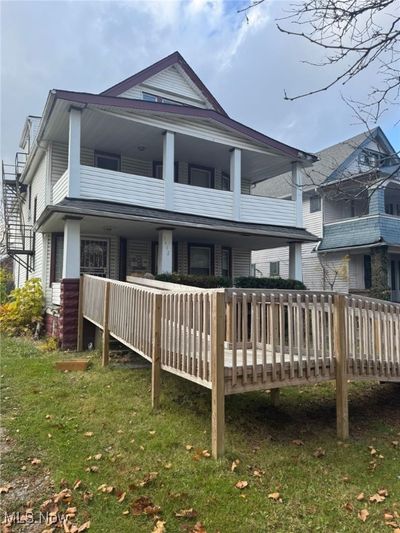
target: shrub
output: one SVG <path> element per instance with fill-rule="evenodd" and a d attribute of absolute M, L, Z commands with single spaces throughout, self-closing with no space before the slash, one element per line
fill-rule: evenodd
<path fill-rule="evenodd" d="M 51 337 L 47 337 L 45 341 L 39 346 L 39 350 L 43 352 L 52 352 L 58 350 L 59 346 L 58 339 L 55 337 L 49 336 Z"/>
<path fill-rule="evenodd" d="M 11 272 L 6 269 L 2 267 L 0 267 L 0 304 L 4 304 L 7 299 L 12 289 L 13 285 L 13 277 Z"/>
<path fill-rule="evenodd" d="M 289 279 L 285 279 L 278 277 L 269 278 L 265 277 L 250 277 L 239 277 L 235 279 L 235 287 L 240 288 L 267 289 L 295 290 L 306 290 L 306 286 L 302 282 L 295 280 Z"/>
<path fill-rule="evenodd" d="M 155 276 L 155 279 L 159 281 L 167 282 L 203 288 L 219 288 L 230 287 L 232 286 L 232 282 L 230 278 L 219 276 L 205 276 L 185 274 L 171 273 L 173 274 L 160 274 Z"/>
<path fill-rule="evenodd" d="M 44 300 L 40 279 L 33 278 L 25 282 L 23 287 L 14 289 L 10 294 L 8 301 L 0 306 L 0 332 L 10 335 L 21 335 L 34 332 L 43 319 L 42 315 Z"/>

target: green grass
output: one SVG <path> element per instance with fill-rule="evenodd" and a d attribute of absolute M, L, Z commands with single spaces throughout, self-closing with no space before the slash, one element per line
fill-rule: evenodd
<path fill-rule="evenodd" d="M 168 533 L 190 531 L 197 520 L 203 522 L 208 532 L 232 533 L 279 532 L 364 532 L 390 531 L 383 518 L 384 511 L 400 511 L 400 448 L 393 445 L 392 441 L 400 440 L 400 385 L 352 384 L 350 391 L 350 420 L 351 438 L 347 444 L 338 442 L 335 433 L 335 400 L 333 384 L 282 390 L 280 408 L 274 408 L 265 392 L 228 397 L 226 401 L 226 457 L 218 462 L 208 458 L 194 459 L 195 451 L 210 449 L 210 392 L 167 373 L 162 374 L 162 409 L 152 414 L 150 403 L 150 370 L 101 369 L 97 353 L 90 353 L 93 364 L 87 372 L 60 373 L 53 368 L 56 360 L 80 355 L 60 353 L 42 354 L 31 341 L 4 339 L 2 343 L 3 423 L 15 444 L 12 451 L 3 456 L 3 479 L 12 480 L 26 464 L 25 476 L 39 476 L 48 470 L 57 487 L 64 478 L 71 484 L 81 478 L 83 490 L 74 492 L 79 524 L 90 518 L 92 532 L 150 532 L 154 528 L 152 518 L 122 514 L 137 497 L 148 496 L 159 507 Z M 357 502 L 356 497 L 362 491 L 368 498 L 380 488 L 388 489 L 389 497 L 382 503 Z M 127 493 L 124 503 L 118 503 L 115 495 L 99 493 L 96 488 L 104 483 Z M 197 519 L 180 519 L 174 516 L 178 510 L 192 508 L 197 511 Z M 158 472 L 157 478 L 144 487 L 134 488 L 150 472 Z M 383 457 L 376 460 L 376 467 L 372 468 L 369 446 L 373 446 Z M 356 517 L 361 508 L 368 508 L 370 515 L 364 524 Z M 275 503 L 268 499 L 268 493 L 280 491 L 283 503 Z M 86 504 L 80 496 L 84 489 L 94 493 L 93 499 Z M 248 480 L 249 486 L 240 492 L 234 485 L 239 480 Z M 38 456 L 43 463 L 33 467 L 27 459 Z M 102 453 L 101 461 L 87 461 L 87 456 Z M 95 463 L 100 469 L 95 473 L 85 472 L 86 468 Z M 324 457 L 316 458 L 313 454 L 318 447 L 325 451 Z M 238 458 L 241 462 L 235 472 L 231 472 L 231 463 Z M 300 438 L 305 444 L 299 447 L 291 442 Z M 255 469 L 263 472 L 261 479 L 252 475 Z M 39 495 L 38 501 L 44 501 L 51 493 Z M 354 511 L 345 510 L 346 503 L 353 504 Z M 91 439 L 83 435 L 88 431 L 93 433 Z M 186 451 L 187 444 L 193 445 L 194 450 Z M 186 531 L 182 524 L 192 525 Z"/>

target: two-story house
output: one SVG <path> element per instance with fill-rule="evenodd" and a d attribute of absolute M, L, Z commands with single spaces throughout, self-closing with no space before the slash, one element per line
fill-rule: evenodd
<path fill-rule="evenodd" d="M 15 259 L 15 285 L 20 286 L 29 277 L 40 276 L 45 291 L 48 323 L 59 323 L 62 346 L 73 346 L 76 338 L 76 315 L 79 277 L 82 272 L 124 280 L 127 274 L 173 272 L 234 277 L 249 275 L 252 250 L 289 246 L 291 251 L 290 261 L 293 277 L 301 278 L 301 244 L 316 239 L 303 228 L 301 190 L 302 171 L 316 161 L 314 156 L 270 138 L 232 119 L 228 115 L 180 54 L 176 52 L 169 56 L 98 94 L 60 90 L 51 90 L 41 117 L 28 117 L 23 132 L 14 177 L 3 170 L 8 253 Z M 293 184 L 291 197 L 283 198 L 250 195 L 252 183 L 289 172 Z"/>
<path fill-rule="evenodd" d="M 400 301 L 400 159 L 381 129 L 378 127 L 316 153 L 319 159 L 305 174 L 303 185 L 303 216 L 306 229 L 321 238 L 318 244 L 306 244 L 302 246 L 303 280 L 308 288 L 316 290 L 334 290 L 382 296 L 385 290 L 393 301 Z M 253 262 L 259 274 L 270 276 L 279 275 L 286 278 L 289 274 L 289 254 L 287 248 L 278 248 L 273 250 L 257 251 L 253 252 Z M 257 194 L 266 194 L 275 190 L 280 198 L 290 198 L 290 176 L 286 174 L 255 185 L 254 190 Z"/>

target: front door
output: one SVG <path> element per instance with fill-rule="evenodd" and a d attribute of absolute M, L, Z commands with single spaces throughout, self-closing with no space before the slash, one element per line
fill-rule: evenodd
<path fill-rule="evenodd" d="M 105 239 L 89 238 L 83 238 L 81 241 L 81 273 L 91 274 L 102 277 L 109 277 L 109 241 Z"/>

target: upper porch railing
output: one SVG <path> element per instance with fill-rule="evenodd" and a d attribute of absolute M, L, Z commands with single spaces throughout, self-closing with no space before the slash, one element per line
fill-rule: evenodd
<path fill-rule="evenodd" d="M 296 226 L 296 209 L 294 201 L 275 198 L 241 194 L 240 201 L 239 216 L 235 215 L 234 210 L 233 192 L 195 186 L 179 183 L 172 183 L 172 210 L 176 212 L 244 222 L 289 226 Z M 81 165 L 80 180 L 80 197 L 87 199 L 96 199 L 129 204 L 158 209 L 167 209 L 166 202 L 166 183 L 160 179 L 153 178 Z M 69 175 L 67 170 L 53 187 L 53 203 L 57 203 L 67 196 Z"/>

